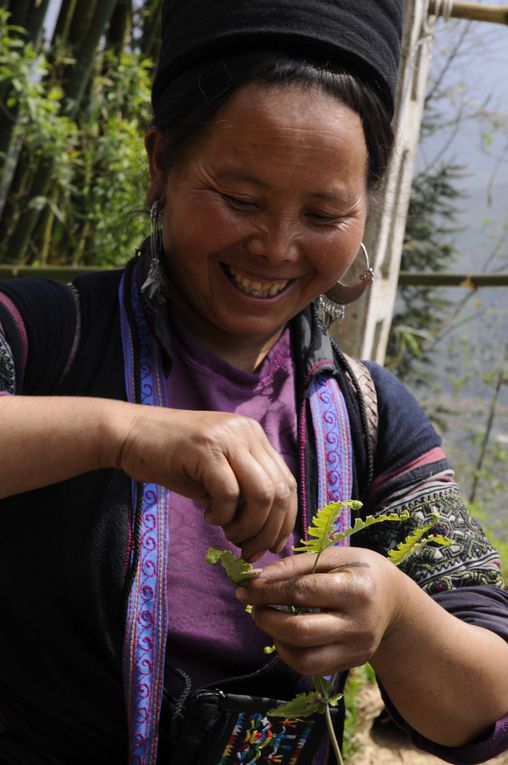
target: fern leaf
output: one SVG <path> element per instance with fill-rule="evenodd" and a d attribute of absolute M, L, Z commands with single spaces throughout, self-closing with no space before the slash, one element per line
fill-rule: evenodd
<path fill-rule="evenodd" d="M 232 552 L 227 550 L 221 551 L 215 548 L 209 548 L 205 559 L 207 563 L 214 564 L 218 562 L 222 565 L 233 584 L 237 585 L 254 578 L 260 573 L 261 569 L 256 569 L 249 563 L 240 558 L 236 557 Z"/>
<path fill-rule="evenodd" d="M 302 546 L 292 548 L 296 552 L 305 552 L 318 555 L 324 550 L 334 544 L 333 535 L 336 523 L 344 507 L 349 507 L 354 510 L 361 509 L 362 503 L 355 500 L 349 500 L 344 502 L 332 502 L 319 509 L 312 519 L 312 523 L 308 528 L 309 539 L 305 540 L 300 540 Z"/>
<path fill-rule="evenodd" d="M 404 511 L 401 513 L 391 513 L 374 516 L 370 515 L 364 520 L 357 518 L 353 527 L 350 527 L 343 532 L 336 532 L 333 536 L 333 543 L 335 544 L 341 540 L 345 539 L 362 530 L 381 522 L 401 522 L 407 520 L 410 516 L 408 511 Z"/>
<path fill-rule="evenodd" d="M 388 551 L 388 557 L 394 565 L 399 566 L 410 557 L 421 550 L 429 543 L 434 543 L 440 546 L 450 547 L 453 543 L 449 538 L 438 535 L 430 535 L 424 538 L 421 536 L 434 524 L 428 524 L 422 529 L 418 529 L 414 534 L 410 535 L 394 549 Z"/>
<path fill-rule="evenodd" d="M 309 693 L 303 693 L 299 694 L 289 701 L 277 707 L 267 711 L 268 717 L 280 717 L 288 719 L 294 719 L 307 717 L 318 712 L 323 712 L 325 707 L 321 693 L 314 691 Z"/>

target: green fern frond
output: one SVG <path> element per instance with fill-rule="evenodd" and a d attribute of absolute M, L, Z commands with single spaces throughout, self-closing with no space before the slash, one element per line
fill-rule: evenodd
<path fill-rule="evenodd" d="M 315 691 L 308 693 L 302 693 L 297 695 L 291 700 L 274 708 L 267 711 L 268 717 L 280 717 L 288 719 L 295 719 L 307 717 L 318 712 L 324 712 L 326 704 L 324 703 L 320 692 Z"/>
<path fill-rule="evenodd" d="M 315 690 L 311 692 L 299 694 L 289 701 L 267 712 L 268 716 L 281 717 L 292 719 L 306 717 L 316 713 L 324 713 L 327 706 L 336 707 L 342 697 L 342 693 L 334 693 L 334 683 L 329 682 L 325 677 L 316 676 L 312 677 Z"/>
<path fill-rule="evenodd" d="M 318 509 L 317 513 L 313 516 L 311 524 L 308 528 L 309 539 L 305 540 L 300 540 L 302 546 L 292 548 L 296 552 L 305 552 L 318 555 L 326 549 L 334 544 L 333 538 L 334 526 L 344 507 L 349 507 L 353 510 L 357 510 L 362 507 L 362 503 L 355 500 L 351 500 L 343 502 L 332 502 Z"/>
<path fill-rule="evenodd" d="M 410 516 L 408 511 L 404 511 L 401 513 L 392 513 L 382 514 L 378 516 L 374 516 L 370 515 L 364 520 L 357 518 L 353 527 L 349 527 L 343 532 L 336 532 L 332 538 L 333 543 L 336 544 L 340 541 L 347 538 L 360 531 L 381 522 L 401 522 L 407 520 Z"/>
<path fill-rule="evenodd" d="M 232 552 L 227 550 L 221 551 L 212 547 L 208 549 L 205 561 L 211 564 L 221 563 L 227 574 L 231 582 L 236 585 L 240 585 L 246 581 L 254 578 L 260 573 L 261 569 L 256 569 L 249 563 L 240 558 L 236 557 Z"/>
<path fill-rule="evenodd" d="M 418 529 L 415 533 L 409 536 L 402 542 L 398 544 L 396 548 L 388 551 L 388 556 L 390 560 L 394 565 L 399 566 L 410 557 L 418 552 L 430 543 L 434 543 L 440 546 L 450 547 L 454 542 L 446 537 L 439 535 L 431 535 L 421 539 L 423 533 L 422 529 Z M 428 525 L 424 527 L 427 532 L 432 524 Z"/>

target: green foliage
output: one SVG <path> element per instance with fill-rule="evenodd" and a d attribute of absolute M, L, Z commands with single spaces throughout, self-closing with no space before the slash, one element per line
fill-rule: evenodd
<path fill-rule="evenodd" d="M 7 11 L 0 7 L 0 162 L 4 161 L 3 196 L 0 192 L 0 261 L 38 265 L 115 265 L 125 262 L 148 232 L 148 216 L 141 215 L 147 183 L 147 174 L 142 135 L 149 118 L 150 86 L 152 61 L 141 53 L 142 45 L 130 44 L 127 36 L 123 45 L 104 49 L 101 43 L 95 52 L 94 65 L 81 75 L 88 79 L 78 85 L 84 94 L 76 108 L 68 91 L 71 80 L 76 81 L 80 63 L 80 39 L 55 39 L 50 47 L 32 42 L 22 29 L 9 24 Z M 136 3 L 136 17 L 143 26 L 157 15 L 159 0 Z M 95 23 L 92 14 L 83 27 L 76 22 L 75 33 L 86 34 L 86 24 Z M 83 10 L 78 3 L 74 12 L 77 17 Z"/>
<path fill-rule="evenodd" d="M 343 748 L 344 760 L 347 761 L 358 749 L 357 735 L 363 722 L 361 713 L 362 709 L 361 702 L 361 693 L 365 687 L 376 684 L 376 677 L 375 672 L 371 665 L 369 663 L 356 667 L 349 671 L 344 691 L 345 718 Z"/>
<path fill-rule="evenodd" d="M 401 265 L 401 270 L 438 272 L 447 270 L 457 257 L 457 251 L 453 242 L 453 236 L 458 230 L 456 225 L 457 205 L 462 195 L 458 188 L 458 182 L 463 172 L 463 167 L 447 162 L 433 171 L 423 172 L 414 177 L 405 234 Z M 432 342 L 441 331 L 452 305 L 451 301 L 440 296 L 436 289 L 421 286 L 399 286 L 396 310 L 392 323 L 385 364 L 396 372 L 398 377 L 412 384 L 428 383 L 432 375 Z"/>
<path fill-rule="evenodd" d="M 311 692 L 299 694 L 288 702 L 282 704 L 275 708 L 268 710 L 267 715 L 273 717 L 282 717 L 288 719 L 304 718 L 317 713 L 325 713 L 327 706 L 336 707 L 343 695 L 335 693 L 335 681 L 330 681 L 326 678 L 316 677 L 312 679 L 316 690 Z"/>
<path fill-rule="evenodd" d="M 215 548 L 209 548 L 205 559 L 207 563 L 214 564 L 218 562 L 222 565 L 233 584 L 240 585 L 245 582 L 256 577 L 260 573 L 260 569 L 254 569 L 252 565 L 241 558 L 236 557 L 232 552 L 227 550 L 221 551 Z"/>
<path fill-rule="evenodd" d="M 354 501 L 339 503 L 330 503 L 319 510 L 312 520 L 313 525 L 309 527 L 308 532 L 313 538 L 306 540 L 301 540 L 302 546 L 293 548 L 295 552 L 303 552 L 312 553 L 319 556 L 324 549 L 337 544 L 341 541 L 373 525 L 384 522 L 400 522 L 409 519 L 409 514 L 406 510 L 399 514 L 395 513 L 383 514 L 376 516 L 367 516 L 365 520 L 356 517 L 354 527 L 349 527 L 343 532 L 334 531 L 334 525 L 343 507 L 348 506 L 355 510 L 361 508 L 362 503 Z"/>
<path fill-rule="evenodd" d="M 335 525 L 344 507 L 348 507 L 353 510 L 357 510 L 362 507 L 362 503 L 354 500 L 343 502 L 332 502 L 317 510 L 316 514 L 312 518 L 311 524 L 308 528 L 308 534 L 311 539 L 301 541 L 302 546 L 293 548 L 295 552 L 306 552 L 315 554 L 319 556 L 323 550 L 331 546 L 335 543 L 334 538 Z"/>

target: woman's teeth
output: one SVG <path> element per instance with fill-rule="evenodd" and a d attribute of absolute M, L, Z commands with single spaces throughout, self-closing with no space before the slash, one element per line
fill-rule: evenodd
<path fill-rule="evenodd" d="M 237 288 L 246 295 L 262 298 L 274 297 L 284 289 L 287 285 L 289 281 L 273 282 L 267 283 L 247 278 L 239 275 L 230 268 L 228 268 L 228 272 L 231 279 Z"/>

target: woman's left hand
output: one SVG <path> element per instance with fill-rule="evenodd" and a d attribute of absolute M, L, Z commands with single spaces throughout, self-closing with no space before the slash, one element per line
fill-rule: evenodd
<path fill-rule="evenodd" d="M 300 674 L 309 675 L 325 674 L 345 670 L 371 660 L 384 638 L 393 627 L 407 597 L 406 578 L 391 562 L 367 548 L 329 548 L 321 555 L 316 575 L 311 573 L 316 557 L 309 554 L 297 555 L 267 566 L 258 577 L 236 592 L 242 601 L 254 605 L 253 616 L 258 627 L 273 637 L 281 658 Z M 271 606 L 292 606 L 304 609 L 320 609 L 319 612 L 295 614 Z"/>
<path fill-rule="evenodd" d="M 508 698 L 508 647 L 502 637 L 484 628 L 464 622 L 449 613 L 387 559 L 366 548 L 328 548 L 320 557 L 317 574 L 312 575 L 315 555 L 297 555 L 267 566 L 257 578 L 237 590 L 240 600 L 254 605 L 253 614 L 256 624 L 273 638 L 281 658 L 302 675 L 322 675 L 343 671 L 369 661 L 396 709 L 408 723 L 424 736 L 441 745 L 455 747 L 482 740 L 488 735 L 494 723 L 506 714 Z M 289 606 L 318 609 L 315 613 L 295 614 L 272 606 Z"/>

